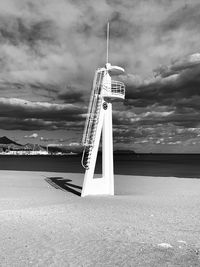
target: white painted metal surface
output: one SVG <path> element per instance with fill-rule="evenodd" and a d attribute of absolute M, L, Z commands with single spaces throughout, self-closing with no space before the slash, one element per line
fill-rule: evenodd
<path fill-rule="evenodd" d="M 82 165 L 86 168 L 84 179 L 83 187 L 81 196 L 83 197 L 89 195 L 114 195 L 114 184 L 113 161 L 113 142 L 112 119 L 112 104 L 111 100 L 115 98 L 119 98 L 124 99 L 125 93 L 125 87 L 123 83 L 116 81 L 112 81 L 110 74 L 106 67 L 96 71 L 101 72 L 100 77 L 100 82 L 97 74 L 95 75 L 93 84 L 92 95 L 90 101 L 87 120 L 86 121 L 83 139 L 82 142 L 85 148 L 82 161 Z M 94 173 L 98 151 L 100 140 L 101 134 L 102 133 L 102 178 L 94 178 Z"/>
<path fill-rule="evenodd" d="M 112 119 L 112 102 L 118 100 L 123 100 L 125 97 L 125 85 L 121 82 L 112 80 L 112 75 L 120 75 L 124 72 L 123 68 L 116 66 L 112 66 L 108 61 L 109 32 L 109 22 L 107 28 L 107 45 L 106 66 L 97 70 L 95 73 L 88 111 L 84 132 L 82 140 L 82 144 L 84 147 L 82 159 L 82 167 L 86 168 L 81 196 L 83 197 L 89 195 L 114 195 L 114 184 L 113 161 L 113 142 Z M 102 134 L 102 178 L 94 178 L 94 174 L 101 134 Z"/>

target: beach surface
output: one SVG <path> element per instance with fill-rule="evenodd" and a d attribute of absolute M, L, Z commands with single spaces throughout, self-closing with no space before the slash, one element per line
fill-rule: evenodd
<path fill-rule="evenodd" d="M 91 197 L 80 198 L 80 193 L 84 174 L 47 172 L 11 171 L 0 171 L 0 266 L 93 266 L 149 266 L 200 266 L 200 179 L 192 179 L 169 177 L 159 177 L 115 175 L 115 196 Z"/>

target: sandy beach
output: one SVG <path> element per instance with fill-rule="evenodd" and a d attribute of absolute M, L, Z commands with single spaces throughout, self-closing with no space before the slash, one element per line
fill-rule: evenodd
<path fill-rule="evenodd" d="M 93 197 L 80 198 L 80 193 L 84 174 L 68 173 L 13 171 L 0 171 L 0 266 L 118 266 L 200 266 L 200 180 L 170 177 L 125 176 L 115 175 L 115 196 Z"/>

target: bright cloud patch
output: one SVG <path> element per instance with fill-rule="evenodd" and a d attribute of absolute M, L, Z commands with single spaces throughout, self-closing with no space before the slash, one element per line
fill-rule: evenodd
<path fill-rule="evenodd" d="M 27 135 L 23 137 L 28 138 L 37 138 L 38 136 L 38 134 L 36 133 L 34 133 L 28 136 Z"/>

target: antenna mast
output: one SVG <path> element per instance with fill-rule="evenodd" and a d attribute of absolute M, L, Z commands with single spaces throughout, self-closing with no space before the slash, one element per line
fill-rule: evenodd
<path fill-rule="evenodd" d="M 108 20 L 107 27 L 107 50 L 106 59 L 106 63 L 108 63 L 109 57 L 109 22 Z"/>

